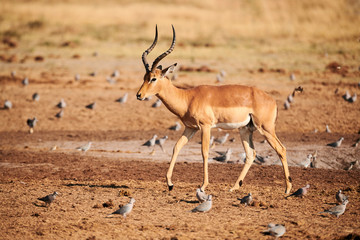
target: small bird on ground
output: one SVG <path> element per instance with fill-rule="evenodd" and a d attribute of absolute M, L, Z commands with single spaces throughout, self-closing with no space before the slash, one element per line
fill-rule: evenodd
<path fill-rule="evenodd" d="M 36 117 L 32 118 L 34 119 L 27 119 L 27 124 L 30 128 L 29 132 L 32 133 L 33 133 L 34 130 L 33 130 L 37 122 L 38 121 Z"/>
<path fill-rule="evenodd" d="M 293 196 L 297 197 L 301 197 L 301 198 L 307 194 L 308 190 L 310 187 L 310 186 L 308 183 L 305 187 L 301 188 L 300 188 L 296 191 L 290 195 L 286 197 L 286 199 Z"/>
<path fill-rule="evenodd" d="M 356 140 L 356 142 L 351 146 L 353 147 L 357 147 L 360 142 L 360 138 Z"/>
<path fill-rule="evenodd" d="M 252 195 L 250 192 L 248 195 L 243 197 L 244 198 L 239 199 L 238 197 L 238 200 L 240 200 L 241 205 L 243 202 L 245 205 L 246 206 L 251 204 L 253 200 Z"/>
<path fill-rule="evenodd" d="M 224 81 L 224 77 L 223 77 L 219 74 L 217 74 L 216 77 L 216 82 L 219 83 L 220 83 Z"/>
<path fill-rule="evenodd" d="M 111 77 L 107 77 L 106 80 L 108 83 L 114 85 L 112 84 L 116 84 L 117 80 L 116 82 L 116 79 L 114 79 Z"/>
<path fill-rule="evenodd" d="M 290 104 L 288 100 L 285 100 L 284 105 L 284 109 L 287 110 L 290 108 Z"/>
<path fill-rule="evenodd" d="M 11 77 L 14 78 L 15 78 L 16 74 L 16 71 L 14 70 L 12 71 L 11 72 Z"/>
<path fill-rule="evenodd" d="M 97 73 L 95 70 L 93 73 L 92 71 L 89 75 L 93 77 L 94 77 L 98 74 Z"/>
<path fill-rule="evenodd" d="M 208 196 L 207 200 L 203 202 L 193 209 L 192 208 L 191 212 L 206 212 L 210 210 L 212 206 L 212 195 L 208 195 Z"/>
<path fill-rule="evenodd" d="M 348 92 L 350 91 L 346 91 L 344 95 L 342 96 L 344 100 L 349 101 L 351 97 L 350 93 Z"/>
<path fill-rule="evenodd" d="M 62 118 L 64 113 L 64 111 L 62 108 L 55 116 L 55 117 L 60 118 Z"/>
<path fill-rule="evenodd" d="M 213 158 L 214 160 L 222 162 L 226 162 L 226 161 L 230 160 L 232 152 L 232 149 L 230 148 L 228 148 L 226 152 L 222 152 L 216 151 L 219 155 L 219 156 Z"/>
<path fill-rule="evenodd" d="M 164 138 L 156 139 L 155 143 L 157 146 L 158 144 L 164 153 L 165 151 L 163 148 L 164 143 L 165 143 L 168 138 L 168 136 L 167 136 L 162 137 Z"/>
<path fill-rule="evenodd" d="M 75 74 L 74 78 L 75 80 L 76 81 L 80 81 L 80 77 L 81 79 L 80 74 Z"/>
<path fill-rule="evenodd" d="M 338 203 L 342 203 L 346 200 L 348 200 L 348 196 L 347 196 L 344 194 L 343 194 L 341 190 L 337 190 L 339 191 L 336 193 L 336 201 L 337 199 Z"/>
<path fill-rule="evenodd" d="M 135 199 L 133 198 L 131 198 L 128 204 L 125 205 L 121 207 L 121 208 L 110 214 L 107 216 L 110 216 L 114 214 L 119 214 L 123 216 L 125 219 L 127 215 L 132 211 L 135 201 Z"/>
<path fill-rule="evenodd" d="M 327 133 L 331 133 L 331 131 L 328 125 L 326 125 L 326 131 Z"/>
<path fill-rule="evenodd" d="M 40 95 L 38 93 L 34 93 L 32 96 L 33 101 L 39 101 L 40 99 Z"/>
<path fill-rule="evenodd" d="M 88 143 L 82 146 L 76 148 L 76 150 L 85 152 L 89 150 L 91 147 L 92 142 L 88 142 Z"/>
<path fill-rule="evenodd" d="M 286 231 L 286 227 L 280 224 L 269 223 L 268 225 L 268 229 L 262 233 L 266 234 L 264 235 L 270 235 L 276 237 L 276 239 L 284 235 Z"/>
<path fill-rule="evenodd" d="M 308 154 L 305 160 L 302 161 L 299 165 L 302 167 L 307 168 L 311 163 L 312 158 L 313 158 L 312 154 Z"/>
<path fill-rule="evenodd" d="M 5 100 L 4 105 L 4 109 L 11 109 L 12 107 L 12 102 L 9 100 Z"/>
<path fill-rule="evenodd" d="M 201 188 L 198 188 L 196 191 L 196 196 L 200 203 L 204 202 L 208 199 L 208 195 L 204 192 L 206 191 L 201 190 Z"/>
<path fill-rule="evenodd" d="M 120 76 L 120 74 L 118 70 L 115 70 L 111 75 L 111 77 L 116 78 Z"/>
<path fill-rule="evenodd" d="M 220 76 L 225 77 L 226 77 L 227 74 L 225 70 L 220 70 L 220 73 L 219 71 Z"/>
<path fill-rule="evenodd" d="M 336 206 L 322 212 L 319 213 L 328 213 L 334 215 L 338 218 L 340 215 L 344 214 L 344 213 L 346 209 L 346 205 L 350 202 L 347 199 L 345 200 L 340 204 Z"/>
<path fill-rule="evenodd" d="M 161 106 L 162 102 L 160 99 L 157 99 L 156 102 L 153 103 L 151 107 L 153 108 L 157 108 Z"/>
<path fill-rule="evenodd" d="M 26 86 L 29 84 L 29 79 L 26 77 L 25 77 L 22 82 L 23 85 Z"/>
<path fill-rule="evenodd" d="M 157 134 L 153 135 L 153 137 L 149 140 L 145 142 L 142 146 L 146 146 L 150 147 L 155 146 L 157 135 L 155 135 Z"/>
<path fill-rule="evenodd" d="M 350 171 L 353 167 L 354 165 L 358 164 L 358 160 L 354 161 L 349 163 L 351 164 L 343 170 Z"/>
<path fill-rule="evenodd" d="M 179 131 L 181 128 L 181 124 L 178 122 L 176 122 L 175 125 L 172 126 L 168 129 L 175 131 Z"/>
<path fill-rule="evenodd" d="M 291 73 L 289 77 L 291 81 L 295 81 L 296 79 L 296 77 L 294 73 Z"/>
<path fill-rule="evenodd" d="M 50 194 L 44 197 L 40 198 L 37 199 L 44 202 L 45 202 L 45 206 L 50 206 L 50 205 L 55 199 L 58 194 L 57 192 L 52 193 L 54 194 Z"/>
<path fill-rule="evenodd" d="M 125 93 L 124 95 L 116 100 L 116 102 L 125 103 L 126 103 L 128 97 L 128 93 Z"/>
<path fill-rule="evenodd" d="M 91 109 L 91 110 L 95 109 L 96 105 L 96 102 L 94 102 L 85 106 L 87 107 L 85 108 Z"/>
<path fill-rule="evenodd" d="M 327 144 L 327 146 L 334 147 L 335 148 L 336 147 L 340 147 L 341 144 L 344 139 L 342 136 L 338 141 L 331 143 Z"/>
<path fill-rule="evenodd" d="M 230 133 L 226 133 L 224 136 L 217 138 L 214 139 L 214 143 L 215 142 L 219 144 L 223 144 L 227 141 L 229 134 Z"/>
<path fill-rule="evenodd" d="M 56 106 L 59 108 L 65 108 L 67 104 L 66 103 L 62 97 L 60 101 Z"/>
<path fill-rule="evenodd" d="M 350 103 L 354 103 L 357 99 L 357 95 L 355 92 L 354 95 L 348 100 Z"/>

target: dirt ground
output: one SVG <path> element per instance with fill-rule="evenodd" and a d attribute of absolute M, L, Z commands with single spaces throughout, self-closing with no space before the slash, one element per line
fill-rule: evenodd
<path fill-rule="evenodd" d="M 339 22 L 333 26 L 337 33 L 323 27 L 328 25 L 326 15 L 338 7 L 348 6 L 340 1 L 325 1 L 311 7 L 322 11 L 301 11 L 286 3 L 264 2 L 265 6 L 272 7 L 283 13 L 288 13 L 291 6 L 297 18 L 283 14 L 273 16 L 271 8 L 260 8 L 263 4 L 242 2 L 239 6 L 232 1 L 210 1 L 209 5 L 187 1 L 176 6 L 161 3 L 145 4 L 149 8 L 163 13 L 161 20 L 170 24 L 174 18 L 179 41 L 173 53 L 161 63 L 165 66 L 178 62 L 175 85 L 186 88 L 204 84 L 241 84 L 254 86 L 269 93 L 278 103 L 277 135 L 286 147 L 294 191 L 308 184 L 312 187 L 304 198 L 285 198 L 285 184 L 283 170 L 275 153 L 257 131 L 254 135 L 256 153 L 266 159 L 263 164 L 253 163 L 239 191 L 228 192 L 239 175 L 243 165 L 243 150 L 238 132 L 213 129 L 211 134 L 218 138 L 228 132 L 230 141 L 222 145 L 215 145 L 210 151 L 208 193 L 213 195 L 213 208 L 207 213 L 193 213 L 189 211 L 198 205 L 194 191 L 202 184 L 202 163 L 199 133 L 181 150 L 173 175 L 174 190 L 169 192 L 166 185 L 165 177 L 173 147 L 183 130 L 173 131 L 169 129 L 178 119 L 163 106 L 151 108 L 157 97 L 143 102 L 136 100 L 135 94 L 142 83 L 144 71 L 140 56 L 152 39 L 154 22 L 148 23 L 140 0 L 120 6 L 115 0 L 103 5 L 96 1 L 67 1 L 60 4 L 38 0 L 20 2 L 8 1 L 3 5 L 4 17 L 0 19 L 0 145 L 0 239 L 273 239 L 262 233 L 270 222 L 284 224 L 287 230 L 282 239 L 360 239 L 360 166 L 357 162 L 350 171 L 344 170 L 360 158 L 360 146 L 354 145 L 360 137 L 360 100 L 351 103 L 342 99 L 345 92 L 360 95 L 360 80 L 358 36 L 344 33 L 350 28 L 349 19 L 340 14 L 335 15 Z M 335 194 L 340 189 L 350 198 L 344 215 L 338 217 L 318 213 L 336 205 Z M 128 202 L 130 196 L 136 199 L 134 208 L 127 218 L 106 216 Z M 162 151 L 158 146 L 151 148 L 141 145 L 155 134 L 169 137 Z M 166 48 L 170 37 L 162 22 L 159 47 L 149 57 L 149 61 Z M 223 151 L 233 149 L 231 163 L 221 163 L 213 160 L 218 151 Z M 304 168 L 299 166 L 308 154 L 317 154 L 317 168 Z M 50 207 L 45 207 L 37 199 L 55 191 L 60 193 Z M 290 109 L 285 110 L 283 105 L 286 98 L 299 85 L 305 90 L 296 94 Z M 244 207 L 238 199 L 250 193 L 254 196 L 254 204 Z M 60 110 L 56 106 L 62 97 L 67 104 L 62 118 L 54 117 Z M 285 35 L 290 28 L 291 22 L 297 30 L 304 30 L 304 36 Z M 39 120 L 31 135 L 26 121 L 34 116 Z M 85 154 L 74 149 L 91 141 L 93 146 Z M 105 80 L 116 69 L 121 73 L 113 84 Z M 216 75 L 223 69 L 227 74 L 223 83 L 216 83 Z M 341 147 L 333 148 L 326 145 L 344 137 Z M 128 92 L 128 100 L 124 104 L 114 101 Z M 240 16 L 243 20 L 244 29 L 232 22 Z M 5 100 L 11 100 L 13 107 L 8 109 L 3 108 Z M 316 26 L 311 21 L 315 16 L 324 17 Z M 110 25 L 111 14 L 121 27 Z M 218 17 L 218 7 L 230 12 Z M 214 34 L 219 28 L 217 24 L 225 26 L 222 34 Z M 92 110 L 84 107 L 94 101 L 97 106 Z M 40 94 L 40 101 L 31 100 L 34 93 Z M 264 24 L 268 19 L 272 19 L 272 29 Z M 29 77 L 29 85 L 23 86 L 22 79 Z M 254 12 L 261 15 L 259 21 L 253 19 Z M 297 77 L 293 82 L 289 78 L 291 72 Z M 125 9 L 124 16 L 113 12 Z M 195 29 L 188 30 L 189 20 Z M 74 79 L 75 74 L 80 74 L 80 81 Z M 327 124 L 332 132 L 324 132 Z M 220 23 L 212 22 L 216 15 Z"/>

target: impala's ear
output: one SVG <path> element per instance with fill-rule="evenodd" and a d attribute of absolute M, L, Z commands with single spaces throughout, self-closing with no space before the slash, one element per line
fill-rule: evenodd
<path fill-rule="evenodd" d="M 158 65 L 160 66 L 157 66 L 157 69 L 162 70 L 162 65 Z"/>
<path fill-rule="evenodd" d="M 170 73 L 172 73 L 177 65 L 177 63 L 174 64 L 168 67 L 163 70 L 162 71 L 162 77 L 164 77 L 168 75 Z"/>

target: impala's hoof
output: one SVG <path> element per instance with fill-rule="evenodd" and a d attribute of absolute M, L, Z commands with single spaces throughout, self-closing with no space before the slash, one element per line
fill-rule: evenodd
<path fill-rule="evenodd" d="M 175 185 L 170 185 L 169 187 L 168 185 L 169 191 L 172 191 L 174 186 Z"/>

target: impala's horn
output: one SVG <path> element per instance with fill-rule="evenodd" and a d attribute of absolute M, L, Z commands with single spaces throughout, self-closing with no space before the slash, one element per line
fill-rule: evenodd
<path fill-rule="evenodd" d="M 175 46 L 176 38 L 174 26 L 172 24 L 173 36 L 173 40 L 171 45 L 169 49 L 156 58 L 152 65 L 151 72 L 153 72 L 156 68 L 159 62 L 168 55 L 172 52 Z"/>
<path fill-rule="evenodd" d="M 155 38 L 152 44 L 142 55 L 142 60 L 144 65 L 147 72 L 151 72 L 150 71 L 149 65 L 147 61 L 146 56 L 152 51 L 156 44 L 157 43 L 158 33 L 157 24 L 156 27 Z"/>

